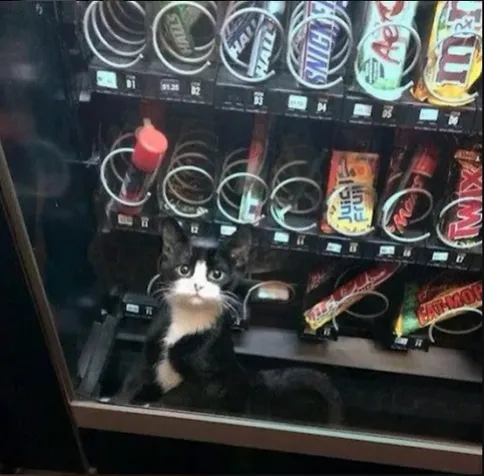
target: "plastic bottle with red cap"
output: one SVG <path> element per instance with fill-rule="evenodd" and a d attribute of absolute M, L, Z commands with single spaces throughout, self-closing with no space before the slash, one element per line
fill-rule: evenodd
<path fill-rule="evenodd" d="M 164 157 L 168 147 L 168 142 L 166 137 L 154 127 L 149 119 L 144 119 L 143 124 L 136 132 L 136 143 L 131 157 L 131 161 L 125 174 L 119 196 L 122 199 L 129 202 L 138 202 L 145 197 L 155 178 L 159 167 Z M 118 204 L 118 210 L 122 213 L 128 215 L 136 215 L 141 211 L 142 207 L 138 206 L 129 206 Z"/>

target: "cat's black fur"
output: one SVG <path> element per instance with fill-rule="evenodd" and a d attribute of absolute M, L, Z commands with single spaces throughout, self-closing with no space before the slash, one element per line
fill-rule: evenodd
<path fill-rule="evenodd" d="M 339 422 L 342 418 L 342 410 L 339 395 L 326 375 L 314 370 L 302 368 L 288 368 L 265 371 L 250 371 L 242 367 L 238 360 L 234 350 L 230 320 L 226 313 L 222 314 L 208 330 L 185 336 L 170 348 L 168 354 L 172 366 L 185 380 L 177 387 L 162 395 L 162 391 L 155 380 L 154 368 L 163 352 L 163 338 L 170 325 L 170 307 L 165 303 L 153 322 L 146 341 L 143 357 L 132 370 L 119 397 L 120 401 L 136 403 L 156 402 L 165 405 L 204 410 L 216 410 L 240 415 L 301 420 L 309 422 Z M 220 285 L 225 289 L 233 287 L 247 264 L 251 243 L 251 230 L 243 226 L 226 245 L 195 247 L 190 244 L 189 239 L 173 219 L 164 224 L 163 239 L 164 243 L 160 271 L 167 281 L 175 279 L 174 271 L 179 264 L 191 262 L 204 257 L 210 266 L 225 270 L 227 277 Z"/>

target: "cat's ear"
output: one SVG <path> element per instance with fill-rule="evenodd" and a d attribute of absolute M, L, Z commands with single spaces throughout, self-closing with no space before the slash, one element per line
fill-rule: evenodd
<path fill-rule="evenodd" d="M 245 268 L 249 262 L 250 254 L 253 242 L 253 237 L 252 228 L 248 225 L 244 225 L 239 227 L 229 239 L 224 248 L 228 253 L 235 268 L 240 270 Z"/>
<path fill-rule="evenodd" d="M 175 219 L 170 217 L 165 219 L 162 223 L 161 229 L 162 245 L 162 258 L 164 263 L 170 263 L 179 258 L 190 248 L 190 244 L 189 237 L 183 229 Z"/>

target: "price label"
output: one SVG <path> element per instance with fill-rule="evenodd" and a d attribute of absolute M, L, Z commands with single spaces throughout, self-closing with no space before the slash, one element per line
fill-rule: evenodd
<path fill-rule="evenodd" d="M 434 251 L 432 255 L 432 261 L 437 262 L 447 262 L 449 258 L 449 254 L 448 252 Z"/>
<path fill-rule="evenodd" d="M 106 71 L 96 71 L 96 82 L 97 86 L 112 89 L 118 89 L 117 78 L 117 74 L 114 72 Z"/>
<path fill-rule="evenodd" d="M 139 306 L 135 304 L 131 304 L 129 303 L 127 304 L 126 305 L 126 311 L 131 313 L 138 314 L 139 314 Z"/>
<path fill-rule="evenodd" d="M 339 254 L 341 254 L 342 250 L 342 245 L 338 243 L 330 242 L 326 244 L 326 251 L 329 252 Z"/>
<path fill-rule="evenodd" d="M 355 103 L 353 109 L 353 116 L 358 117 L 368 118 L 371 117 L 372 113 L 372 105 L 357 103 Z"/>
<path fill-rule="evenodd" d="M 395 246 L 382 245 L 380 248 L 379 255 L 382 256 L 394 256 L 395 254 Z"/>
<path fill-rule="evenodd" d="M 394 341 L 395 344 L 401 346 L 406 346 L 408 343 L 408 338 L 402 337 L 396 337 Z"/>
<path fill-rule="evenodd" d="M 164 79 L 160 81 L 160 91 L 163 93 L 171 93 L 175 94 L 180 92 L 180 84 L 178 80 L 176 79 Z"/>
<path fill-rule="evenodd" d="M 220 230 L 220 234 L 223 236 L 231 236 L 236 230 L 236 226 L 230 225 L 221 225 Z"/>
<path fill-rule="evenodd" d="M 288 99 L 288 103 L 287 106 L 289 110 L 303 111 L 303 112 L 307 110 L 308 100 L 309 99 L 305 96 L 299 95 L 293 95 L 291 94 Z"/>
<path fill-rule="evenodd" d="M 118 214 L 117 219 L 119 225 L 126 226 L 133 226 L 133 217 L 124 215 L 122 214 Z"/>
<path fill-rule="evenodd" d="M 278 231 L 274 233 L 273 240 L 275 243 L 288 244 L 289 242 L 289 234 L 285 232 L 279 231 Z"/>
<path fill-rule="evenodd" d="M 439 113 L 438 109 L 430 108 L 423 108 L 420 110 L 419 117 L 419 121 L 426 122 L 433 122 L 437 121 L 439 114 Z"/>

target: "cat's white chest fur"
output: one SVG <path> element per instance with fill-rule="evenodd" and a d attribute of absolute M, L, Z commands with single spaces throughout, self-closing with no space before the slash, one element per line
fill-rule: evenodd
<path fill-rule="evenodd" d="M 171 309 L 172 321 L 163 340 L 164 354 L 162 360 L 157 363 L 155 369 L 156 380 L 162 389 L 163 393 L 165 393 L 180 385 L 184 379 L 173 367 L 169 358 L 169 349 L 184 337 L 190 335 L 207 330 L 214 324 L 218 316 L 217 308 L 211 306 L 202 308 L 180 305 L 173 305 Z"/>

